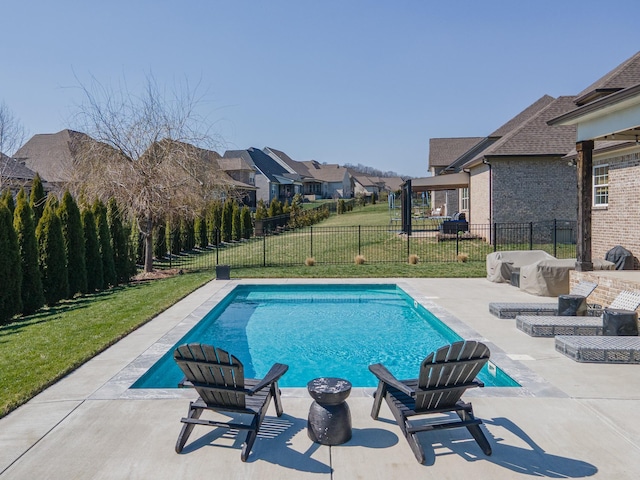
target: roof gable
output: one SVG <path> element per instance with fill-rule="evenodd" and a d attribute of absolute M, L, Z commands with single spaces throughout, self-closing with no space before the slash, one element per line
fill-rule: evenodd
<path fill-rule="evenodd" d="M 429 141 L 429 161 L 428 159 L 429 168 L 436 167 L 447 167 L 463 154 L 468 151 L 480 142 L 485 137 L 461 137 L 457 138 L 431 138 Z"/>
<path fill-rule="evenodd" d="M 524 110 L 511 119 L 488 136 L 491 137 L 501 137 L 507 134 L 539 112 L 555 100 L 554 97 L 548 95 L 544 95 Z"/>
<path fill-rule="evenodd" d="M 481 157 L 500 156 L 565 155 L 575 144 L 575 126 L 548 126 L 547 121 L 574 108 L 575 96 L 563 96 L 555 100 L 519 126 L 504 136 L 474 158 L 469 164 L 476 163 Z"/>
<path fill-rule="evenodd" d="M 92 138 L 87 135 L 73 130 L 66 129 L 54 134 L 36 134 L 29 140 L 15 153 L 14 157 L 30 169 L 39 173 L 42 179 L 51 182 L 68 182 L 72 175 L 73 165 L 81 143 Z"/>
<path fill-rule="evenodd" d="M 590 85 L 577 95 L 575 102 L 578 106 L 584 105 L 602 97 L 631 86 L 640 83 L 640 51 Z"/>

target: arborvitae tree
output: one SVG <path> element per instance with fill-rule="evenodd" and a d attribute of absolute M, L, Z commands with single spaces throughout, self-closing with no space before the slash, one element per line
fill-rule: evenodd
<path fill-rule="evenodd" d="M 154 251 L 154 256 L 156 259 L 160 259 L 164 258 L 167 252 L 166 224 L 167 223 L 161 222 L 155 229 L 153 233 Z"/>
<path fill-rule="evenodd" d="M 11 215 L 13 216 L 15 208 L 15 204 L 11 190 L 7 188 L 3 191 L 1 196 L 0 197 L 0 203 L 3 203 L 9 210 Z"/>
<path fill-rule="evenodd" d="M 63 195 L 58 211 L 61 222 L 67 261 L 67 265 L 69 289 L 69 298 L 73 297 L 75 293 L 87 293 L 87 271 L 85 263 L 85 242 L 84 233 L 81 220 L 80 211 L 73 197 L 67 189 Z"/>
<path fill-rule="evenodd" d="M 0 280 L 2 283 L 0 290 L 0 324 L 5 323 L 22 310 L 21 291 L 22 278 L 20 264 L 20 260 L 17 236 L 13 226 L 13 217 L 8 207 L 2 202 L 0 202 L 0 253 Z"/>
<path fill-rule="evenodd" d="M 85 237 L 85 261 L 87 269 L 87 286 L 90 293 L 104 288 L 103 267 L 98 236 L 95 219 L 93 212 L 89 207 L 82 210 L 81 216 Z"/>
<path fill-rule="evenodd" d="M 93 208 L 96 225 L 96 229 L 100 246 L 100 253 L 102 258 L 103 268 L 103 275 L 104 289 L 117 283 L 113 251 L 107 218 L 107 208 L 101 200 L 95 200 Z"/>
<path fill-rule="evenodd" d="M 229 242 L 232 237 L 233 208 L 234 202 L 231 198 L 227 198 L 223 206 L 222 212 L 221 225 L 221 234 L 223 242 Z"/>
<path fill-rule="evenodd" d="M 175 222 L 168 221 L 166 229 L 167 241 L 167 249 L 171 254 L 176 255 L 180 253 L 181 249 L 179 222 L 178 227 L 174 227 Z"/>
<path fill-rule="evenodd" d="M 241 233 L 242 231 L 241 227 L 240 212 L 240 208 L 237 203 L 233 205 L 232 216 L 232 240 L 239 241 L 242 237 Z"/>
<path fill-rule="evenodd" d="M 217 200 L 211 203 L 207 212 L 207 233 L 210 244 L 215 245 L 219 240 L 219 233 L 221 226 L 223 205 L 222 205 L 221 201 Z"/>
<path fill-rule="evenodd" d="M 273 217 L 281 215 L 283 212 L 282 205 L 280 201 L 276 198 L 274 198 L 269 205 L 268 214 L 269 217 Z"/>
<path fill-rule="evenodd" d="M 128 243 L 129 247 L 128 252 L 129 276 L 134 277 L 137 273 L 137 265 L 142 264 L 143 260 L 142 253 L 143 255 L 143 243 L 141 240 L 141 234 L 136 224 L 136 220 L 134 219 L 128 223 Z"/>
<path fill-rule="evenodd" d="M 33 180 L 32 185 L 30 196 L 30 206 L 33 211 L 34 217 L 34 223 L 37 227 L 37 225 L 43 213 L 45 207 L 46 201 L 46 196 L 42 182 L 38 173 L 37 172 Z"/>
<path fill-rule="evenodd" d="M 193 250 L 195 238 L 193 221 L 189 219 L 181 218 L 180 223 L 180 235 L 181 251 L 189 251 Z"/>
<path fill-rule="evenodd" d="M 252 236 L 253 232 L 253 227 L 250 210 L 248 206 L 244 205 L 241 210 L 242 238 L 248 239 Z"/>
<path fill-rule="evenodd" d="M 256 220 L 260 220 L 268 217 L 268 211 L 264 201 L 260 199 L 257 204 L 256 212 L 255 214 L 255 218 Z"/>
<path fill-rule="evenodd" d="M 36 229 L 36 237 L 38 241 L 39 263 L 46 305 L 54 305 L 68 296 L 68 278 L 66 254 L 64 244 L 61 222 L 56 212 L 58 203 L 56 197 L 50 194 L 41 217 Z"/>
<path fill-rule="evenodd" d="M 17 235 L 20 258 L 22 277 L 22 285 L 21 289 L 22 303 L 22 312 L 26 315 L 32 314 L 44 305 L 45 301 L 42 285 L 40 270 L 38 264 L 38 246 L 35 233 L 35 228 L 33 220 L 33 213 L 29 205 L 24 189 L 21 189 L 17 196 L 13 222 L 14 228 Z"/>
<path fill-rule="evenodd" d="M 208 243 L 207 234 L 206 221 L 203 213 L 195 218 L 193 223 L 194 227 L 195 240 L 196 246 L 203 249 L 207 247 Z"/>
<path fill-rule="evenodd" d="M 112 197 L 109 201 L 107 207 L 107 217 L 113 251 L 114 264 L 116 273 L 116 280 L 117 284 L 125 283 L 129 281 L 130 275 L 130 268 L 129 263 L 127 239 L 116 200 Z"/>

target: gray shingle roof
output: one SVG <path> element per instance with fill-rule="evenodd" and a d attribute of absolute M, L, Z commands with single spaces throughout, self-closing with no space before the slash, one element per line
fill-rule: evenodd
<path fill-rule="evenodd" d="M 576 102 L 577 105 L 583 105 L 596 99 L 614 92 L 640 83 L 640 51 L 590 85 L 577 95 Z"/>
<path fill-rule="evenodd" d="M 24 162 L 25 166 L 34 171 L 39 173 L 43 181 L 54 182 L 65 182 L 70 180 L 73 166 L 78 147 L 82 141 L 91 140 L 89 136 L 83 133 L 66 129 L 54 134 L 36 134 L 17 151 L 14 156 L 19 162 Z"/>
<path fill-rule="evenodd" d="M 462 137 L 458 138 L 431 138 L 429 141 L 429 155 L 428 164 L 429 168 L 434 167 L 445 167 L 449 165 L 466 152 L 482 141 L 484 137 Z"/>
<path fill-rule="evenodd" d="M 547 126 L 547 121 L 569 111 L 574 108 L 575 96 L 564 96 L 558 98 L 490 146 L 470 161 L 467 165 L 475 164 L 485 157 L 498 156 L 534 156 L 557 155 L 562 156 L 569 152 L 575 145 L 575 126 Z"/>
<path fill-rule="evenodd" d="M 500 127 L 488 136 L 491 137 L 501 137 L 512 131 L 515 128 L 536 114 L 555 100 L 553 96 L 545 95 L 539 99 Z"/>
<path fill-rule="evenodd" d="M 342 182 L 348 171 L 345 167 L 342 167 L 337 164 L 321 164 L 318 162 L 313 160 L 309 161 L 299 162 L 307 167 L 308 175 L 319 180 L 327 182 Z"/>
<path fill-rule="evenodd" d="M 35 172 L 28 168 L 20 162 L 5 155 L 0 152 L 0 174 L 4 178 L 21 181 L 24 180 L 32 180 L 35 176 Z"/>

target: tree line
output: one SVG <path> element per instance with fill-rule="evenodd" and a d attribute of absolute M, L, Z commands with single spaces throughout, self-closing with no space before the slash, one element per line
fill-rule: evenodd
<path fill-rule="evenodd" d="M 17 314 L 31 315 L 45 305 L 52 306 L 75 295 L 95 292 L 127 282 L 136 272 L 135 260 L 129 249 L 127 227 L 122 219 L 115 199 L 110 200 L 107 205 L 98 200 L 88 203 L 84 198 L 80 203 L 67 191 L 59 198 L 51 193 L 45 193 L 40 177 L 36 175 L 29 197 L 23 187 L 14 198 L 9 189 L 3 190 L 0 199 L 0 277 L 3 287 L 0 291 L 0 323 L 4 323 Z"/>

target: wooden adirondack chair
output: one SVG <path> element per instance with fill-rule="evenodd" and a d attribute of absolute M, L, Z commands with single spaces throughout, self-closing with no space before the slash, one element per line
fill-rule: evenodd
<path fill-rule="evenodd" d="M 421 365 L 418 379 L 398 381 L 382 364 L 369 365 L 369 369 L 379 380 L 371 415 L 374 419 L 378 418 L 382 400 L 385 399 L 395 419 L 402 431 L 419 463 L 425 460 L 424 452 L 417 436 L 418 432 L 462 427 L 466 427 L 486 455 L 491 455 L 492 451 L 487 439 L 479 426 L 483 421 L 474 417 L 471 404 L 461 401 L 462 393 L 469 388 L 485 386 L 475 377 L 488 360 L 490 355 L 489 349 L 484 344 L 474 341 L 460 341 L 441 348 L 427 356 Z M 455 412 L 460 419 L 441 418 L 429 423 L 412 423 L 410 417 L 442 413 Z"/>
<path fill-rule="evenodd" d="M 281 416 L 283 412 L 277 380 L 289 369 L 287 365 L 275 363 L 263 379 L 245 379 L 243 365 L 236 357 L 223 350 L 210 345 L 194 343 L 180 346 L 174 351 L 174 359 L 185 375 L 184 385 L 194 387 L 199 395 L 198 400 L 190 403 L 187 417 L 180 420 L 184 424 L 179 435 L 175 449 L 177 453 L 181 452 L 195 425 L 201 425 L 233 429 L 247 430 L 247 435 L 241 451 L 241 460 L 246 461 L 254 443 L 270 402 L 273 397 L 277 416 Z M 231 420 L 227 422 L 199 419 L 204 410 L 210 410 L 227 414 L 243 414 L 251 416 L 251 421 L 247 423 Z"/>

